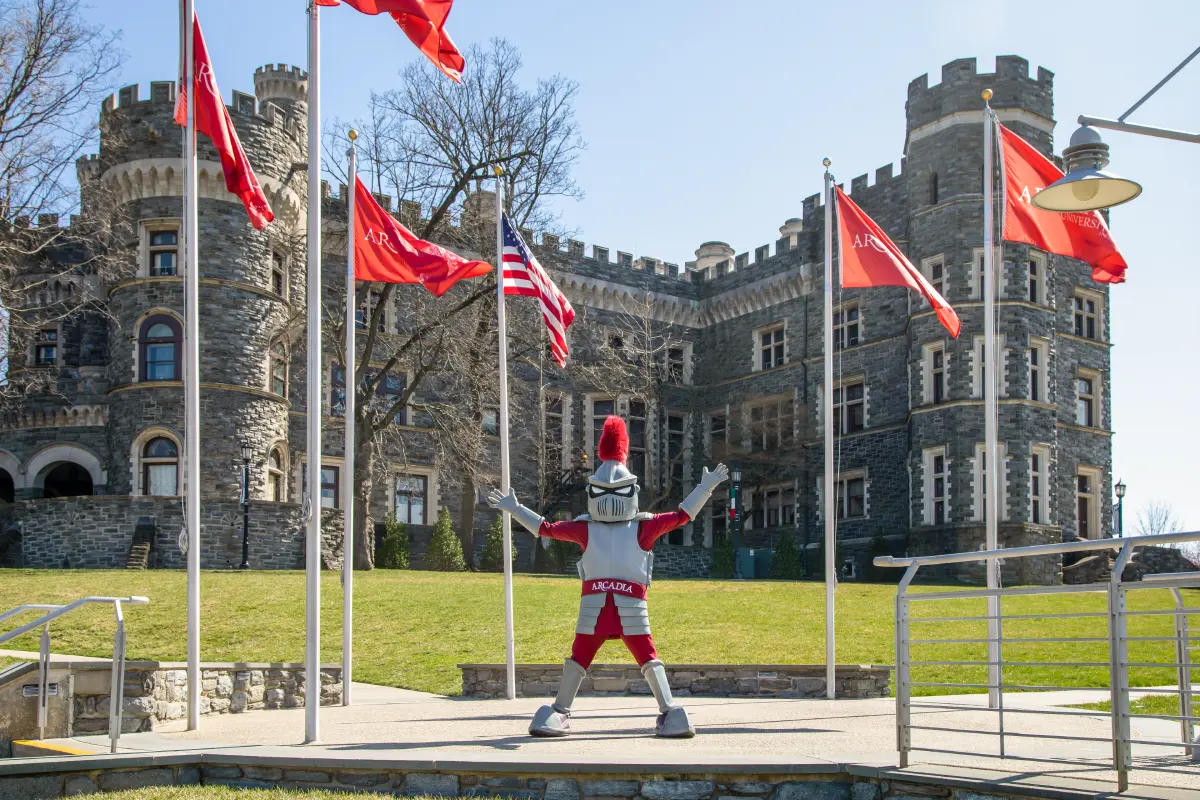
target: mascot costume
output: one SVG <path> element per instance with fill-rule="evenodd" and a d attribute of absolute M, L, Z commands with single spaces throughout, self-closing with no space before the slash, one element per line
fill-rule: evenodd
<path fill-rule="evenodd" d="M 652 549 L 656 539 L 697 518 L 716 486 L 728 477 L 728 469 L 721 463 L 711 472 L 705 467 L 701 481 L 675 511 L 660 514 L 638 513 L 638 478 L 625 467 L 629 443 L 624 419 L 612 415 L 605 420 L 598 448 L 600 464 L 588 481 L 588 513 L 572 521 L 549 522 L 519 503 L 513 490 L 505 494 L 492 490 L 488 503 L 504 511 L 535 535 L 577 543 L 584 551 L 578 565 L 583 584 L 575 638 L 570 657 L 565 659 L 561 684 L 554 703 L 538 709 L 528 731 L 535 736 L 566 736 L 571 732 L 569 719 L 574 700 L 593 658 L 606 640 L 621 638 L 636 660 L 660 708 L 654 732 L 661 737 L 686 738 L 696 735 L 685 709 L 674 702 L 664 664 L 658 657 L 649 626 L 647 595 L 651 577 Z"/>

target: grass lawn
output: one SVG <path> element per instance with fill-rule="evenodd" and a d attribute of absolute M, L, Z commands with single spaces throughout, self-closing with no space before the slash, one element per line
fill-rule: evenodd
<path fill-rule="evenodd" d="M 365 796 L 361 793 L 339 792 L 314 790 L 310 791 L 291 789 L 237 789 L 220 786 L 188 786 L 186 787 L 157 787 L 115 792 L 104 792 L 88 795 L 93 800 L 361 800 Z M 419 797 L 413 800 L 433 800 Z"/>
<path fill-rule="evenodd" d="M 1180 716 L 1179 697 L 1175 695 L 1153 695 L 1134 700 L 1130 705 L 1130 712 L 1134 715 L 1159 715 Z M 1104 701 L 1099 703 L 1084 704 L 1070 707 L 1100 711 L 1107 713 L 1111 710 L 1111 701 Z"/>
<path fill-rule="evenodd" d="M 504 661 L 502 576 L 378 570 L 355 576 L 355 679 L 368 682 L 447 694 L 461 691 L 456 663 Z M 658 580 L 652 590 L 651 613 L 658 651 L 668 663 L 824 663 L 824 586 L 813 582 Z M 304 634 L 304 575 L 298 571 L 203 572 L 201 658 L 206 661 L 302 661 Z M 185 573 L 177 571 L 4 570 L 0 572 L 0 609 L 26 602 L 62 603 L 86 594 L 148 595 L 151 605 L 126 610 L 129 658 L 181 661 L 186 659 Z M 572 640 L 579 590 L 578 578 L 518 575 L 514 579 L 517 661 L 560 663 Z M 894 663 L 893 585 L 843 583 L 837 591 L 839 663 Z M 1005 661 L 1096 662 L 1105 666 L 1078 668 L 1005 666 L 1005 683 L 1092 687 L 1108 685 L 1106 642 L 1005 644 Z M 52 626 L 54 652 L 96 656 L 110 656 L 113 627 L 111 608 L 96 606 L 76 612 Z M 1105 617 L 1059 620 L 1015 620 L 1005 624 L 1006 638 L 1044 636 L 1105 637 Z M 1005 598 L 1006 614 L 1036 614 L 1106 610 L 1102 594 Z M 322 575 L 322 652 L 324 660 L 340 661 L 341 595 L 338 573 Z M 914 645 L 913 660 L 985 660 L 983 644 Z M 978 638 L 986 634 L 984 622 L 914 623 L 914 638 Z M 980 683 L 986 667 L 915 666 L 914 681 Z M 914 618 L 983 614 L 984 600 L 957 600 L 914 604 Z M 1131 618 L 1130 635 L 1166 635 L 1171 629 L 1169 616 Z M 1135 643 L 1130 661 L 1172 661 L 1171 643 Z M 1172 608 L 1169 591 L 1147 590 L 1130 594 L 1131 609 Z M 1130 682 L 1140 686 L 1170 683 L 1175 673 L 1168 669 L 1134 669 Z M 632 661 L 618 641 L 601 650 L 599 662 Z M 31 633 L 3 647 L 37 650 L 37 634 Z M 963 689 L 916 688 L 914 693 L 960 693 Z"/>

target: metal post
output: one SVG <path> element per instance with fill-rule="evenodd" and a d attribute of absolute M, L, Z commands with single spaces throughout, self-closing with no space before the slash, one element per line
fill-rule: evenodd
<path fill-rule="evenodd" d="M 309 82 L 308 87 L 308 196 L 306 285 L 307 293 L 307 476 L 306 587 L 305 714 L 305 743 L 314 743 L 319 740 L 320 668 L 320 576 L 322 420 L 323 398 L 321 264 L 321 168 L 319 94 L 319 6 L 310 0 L 309 8 L 308 51 Z M 353 389 L 347 384 L 347 393 Z"/>
<path fill-rule="evenodd" d="M 503 243 L 503 199 L 502 170 L 496 166 L 496 206 L 495 210 L 497 231 L 497 300 L 499 355 L 499 419 L 501 470 L 501 491 L 507 493 L 510 488 L 509 432 L 508 411 L 507 341 L 504 282 Z M 506 695 L 508 699 L 515 699 L 515 656 L 511 524 L 510 515 L 502 514 L 506 656 Z"/>
<path fill-rule="evenodd" d="M 343 563 L 342 574 L 343 608 L 342 677 L 343 706 L 351 705 L 353 605 L 355 467 L 357 426 L 356 417 L 356 392 L 358 388 L 355 339 L 356 317 L 355 313 L 356 287 L 354 263 L 355 257 L 355 202 L 357 186 L 357 153 L 355 143 L 358 133 L 352 129 L 348 134 L 351 143 L 347 152 L 349 163 L 349 183 L 347 209 L 346 313 L 345 318 L 346 344 L 344 373 L 345 395 L 345 419 L 344 452 L 345 470 L 343 498 Z"/>
<path fill-rule="evenodd" d="M 38 736 L 39 740 L 45 739 L 45 730 L 48 719 L 48 694 L 50 663 L 50 641 L 49 624 L 45 624 L 43 628 L 40 640 L 39 667 L 38 688 L 39 686 L 38 715 L 37 723 L 39 732 Z"/>
<path fill-rule="evenodd" d="M 1179 699 L 1179 714 L 1181 718 L 1181 734 L 1185 753 L 1194 757 L 1196 750 L 1194 738 L 1193 706 L 1188 614 L 1182 610 L 1187 607 L 1181 592 L 1178 588 L 1171 588 L 1179 613 L 1174 615 L 1176 642 L 1177 681 L 1180 692 Z"/>
<path fill-rule="evenodd" d="M 732 507 L 733 513 L 732 526 L 734 557 L 734 563 L 733 580 L 739 580 L 743 578 L 740 569 L 740 559 L 739 554 L 743 520 L 740 472 L 740 465 L 735 465 L 734 472 L 736 478 L 731 484 L 731 490 L 733 494 L 733 502 Z"/>
<path fill-rule="evenodd" d="M 911 711 L 910 622 L 909 612 L 910 606 L 906 592 L 920 565 L 912 564 L 907 569 L 898 586 L 896 600 L 896 646 L 896 707 L 897 745 L 900 768 L 906 768 L 909 764 L 909 752 L 911 748 Z"/>
<path fill-rule="evenodd" d="M 185 283 L 184 382 L 185 404 L 185 485 L 184 490 L 187 579 L 187 627 L 188 731 L 199 727 L 199 705 L 201 689 L 200 654 L 200 449 L 198 283 L 198 189 L 196 159 L 195 113 L 198 102 L 194 72 L 195 64 L 194 0 L 184 0 L 184 90 L 187 94 L 187 110 L 184 140 L 184 203 Z"/>
<path fill-rule="evenodd" d="M 122 606 L 119 598 L 113 602 L 116 620 L 116 631 L 114 635 L 114 648 L 111 669 L 110 713 L 109 723 L 110 753 L 117 754 L 122 722 L 126 641 Z"/>
<path fill-rule="evenodd" d="M 1114 769 L 1118 776 L 1118 791 L 1123 793 L 1128 787 L 1128 774 L 1131 758 L 1129 719 L 1129 690 L 1128 679 L 1125 605 L 1126 601 L 1122 578 L 1125 567 L 1130 563 L 1135 544 L 1127 540 L 1122 546 L 1113 568 L 1110 578 L 1108 594 L 1109 605 L 1110 703 L 1112 722 L 1113 752 Z"/>
<path fill-rule="evenodd" d="M 824 430 L 824 500 L 825 564 L 824 571 L 826 618 L 826 676 L 827 698 L 832 699 L 836 696 L 835 590 L 837 581 L 835 561 L 836 551 L 836 501 L 837 489 L 834 471 L 833 453 L 834 431 L 833 402 L 833 348 L 832 253 L 834 201 L 833 196 L 833 177 L 829 171 L 831 161 L 827 158 L 822 162 L 826 168 L 824 176 L 825 191 L 824 338 L 824 385 L 823 408 Z"/>
<path fill-rule="evenodd" d="M 250 569 L 249 558 L 249 543 L 248 536 L 249 514 L 249 494 L 250 462 L 249 458 L 245 458 L 243 464 L 242 499 L 243 521 L 242 552 L 242 562 L 239 569 L 246 570 Z"/>
<path fill-rule="evenodd" d="M 1117 537 L 1123 537 L 1123 497 L 1118 497 L 1117 506 Z"/>
<path fill-rule="evenodd" d="M 983 215 L 984 219 L 983 247 L 984 251 L 984 326 L 985 336 L 983 364 L 986 379 L 984 383 L 985 443 L 984 465 L 985 475 L 985 527 L 986 549 L 993 552 L 998 546 L 999 475 L 1003 465 L 998 464 L 997 425 L 997 396 L 1001 369 L 996 345 L 995 312 L 996 287 L 994 258 L 993 141 L 995 130 L 993 115 L 987 102 L 992 95 L 990 88 L 984 91 L 985 108 L 983 117 L 984 143 Z M 998 640 L 1000 604 L 998 596 L 990 595 L 987 601 L 988 639 L 989 708 L 999 707 L 999 655 Z M 986 561 L 987 589 L 999 588 L 999 562 L 993 558 Z"/>

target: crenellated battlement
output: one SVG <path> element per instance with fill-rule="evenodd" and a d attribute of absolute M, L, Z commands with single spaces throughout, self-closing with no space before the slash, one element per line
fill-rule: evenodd
<path fill-rule="evenodd" d="M 307 104 L 308 80 L 308 73 L 299 67 L 282 64 L 269 64 L 256 69 L 253 77 L 256 97 L 261 101 L 271 101 L 290 111 L 294 105 Z"/>
<path fill-rule="evenodd" d="M 930 86 L 928 74 L 922 75 L 910 82 L 906 101 L 907 131 L 910 136 L 917 129 L 960 112 L 978 112 L 984 107 L 979 93 L 985 88 L 990 88 L 995 92 L 990 105 L 997 109 L 1021 109 L 1048 120 L 1053 117 L 1053 73 L 1040 66 L 1034 79 L 1030 77 L 1028 60 L 1014 55 L 996 56 L 994 72 L 978 72 L 976 58 L 957 59 L 942 66 L 940 83 Z"/>
<path fill-rule="evenodd" d="M 259 124 L 279 129 L 294 139 L 302 135 L 301 116 L 298 110 L 291 107 L 291 101 L 274 95 L 267 97 L 234 90 L 226 107 L 234 121 L 240 119 L 251 120 Z M 176 83 L 168 81 L 158 81 L 149 83 L 149 96 L 143 97 L 141 93 L 142 88 L 138 83 L 123 87 L 102 101 L 101 108 L 102 114 L 152 108 L 158 106 L 173 109 L 176 101 Z M 292 66 L 290 70 L 299 72 L 299 79 L 306 81 L 306 74 Z M 256 91 L 258 82 L 256 72 Z M 273 70 L 272 75 L 279 73 Z M 287 103 L 286 107 L 279 102 Z"/>

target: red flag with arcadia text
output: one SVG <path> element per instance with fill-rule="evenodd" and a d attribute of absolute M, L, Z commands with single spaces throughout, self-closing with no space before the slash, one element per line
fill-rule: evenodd
<path fill-rule="evenodd" d="M 181 70 L 175 113 L 175 122 L 182 126 L 186 125 L 188 97 L 195 97 L 194 121 L 197 132 L 208 136 L 219 155 L 227 190 L 242 200 L 254 228 L 261 230 L 274 219 L 273 213 L 241 145 L 227 109 L 221 98 L 197 16 L 194 25 L 194 87 L 186 87 L 186 70 Z"/>
<path fill-rule="evenodd" d="M 1048 252 L 1084 261 L 1093 267 L 1093 280 L 1103 283 L 1124 283 L 1127 265 L 1117 248 L 1103 217 L 1098 211 L 1060 213 L 1041 209 L 1032 204 L 1032 197 L 1049 185 L 1063 177 L 1064 173 L 1052 162 L 1021 137 L 999 124 L 1005 186 L 1003 240 L 1025 243 Z"/>
<path fill-rule="evenodd" d="M 390 14 L 411 41 L 444 73 L 454 81 L 460 82 L 465 63 L 464 59 L 444 29 L 447 18 L 452 8 L 453 0 L 340 0 L 353 8 L 367 15 Z M 338 6 L 339 0 L 317 0 L 316 5 L 327 6 Z"/>
<path fill-rule="evenodd" d="M 362 281 L 393 283 L 419 283 L 436 296 L 441 296 L 460 280 L 482 276 L 493 269 L 489 262 L 468 260 L 436 244 L 419 239 L 382 208 L 360 179 L 356 175 L 354 224 L 355 240 L 355 279 Z"/>
<path fill-rule="evenodd" d="M 957 338 L 961 328 L 961 322 L 956 312 L 917 268 L 913 266 L 886 233 L 847 196 L 840 187 L 835 186 L 837 215 L 839 227 L 839 256 L 842 287 L 850 288 L 888 286 L 903 286 L 919 292 L 928 299 L 938 318 L 951 335 Z"/>

